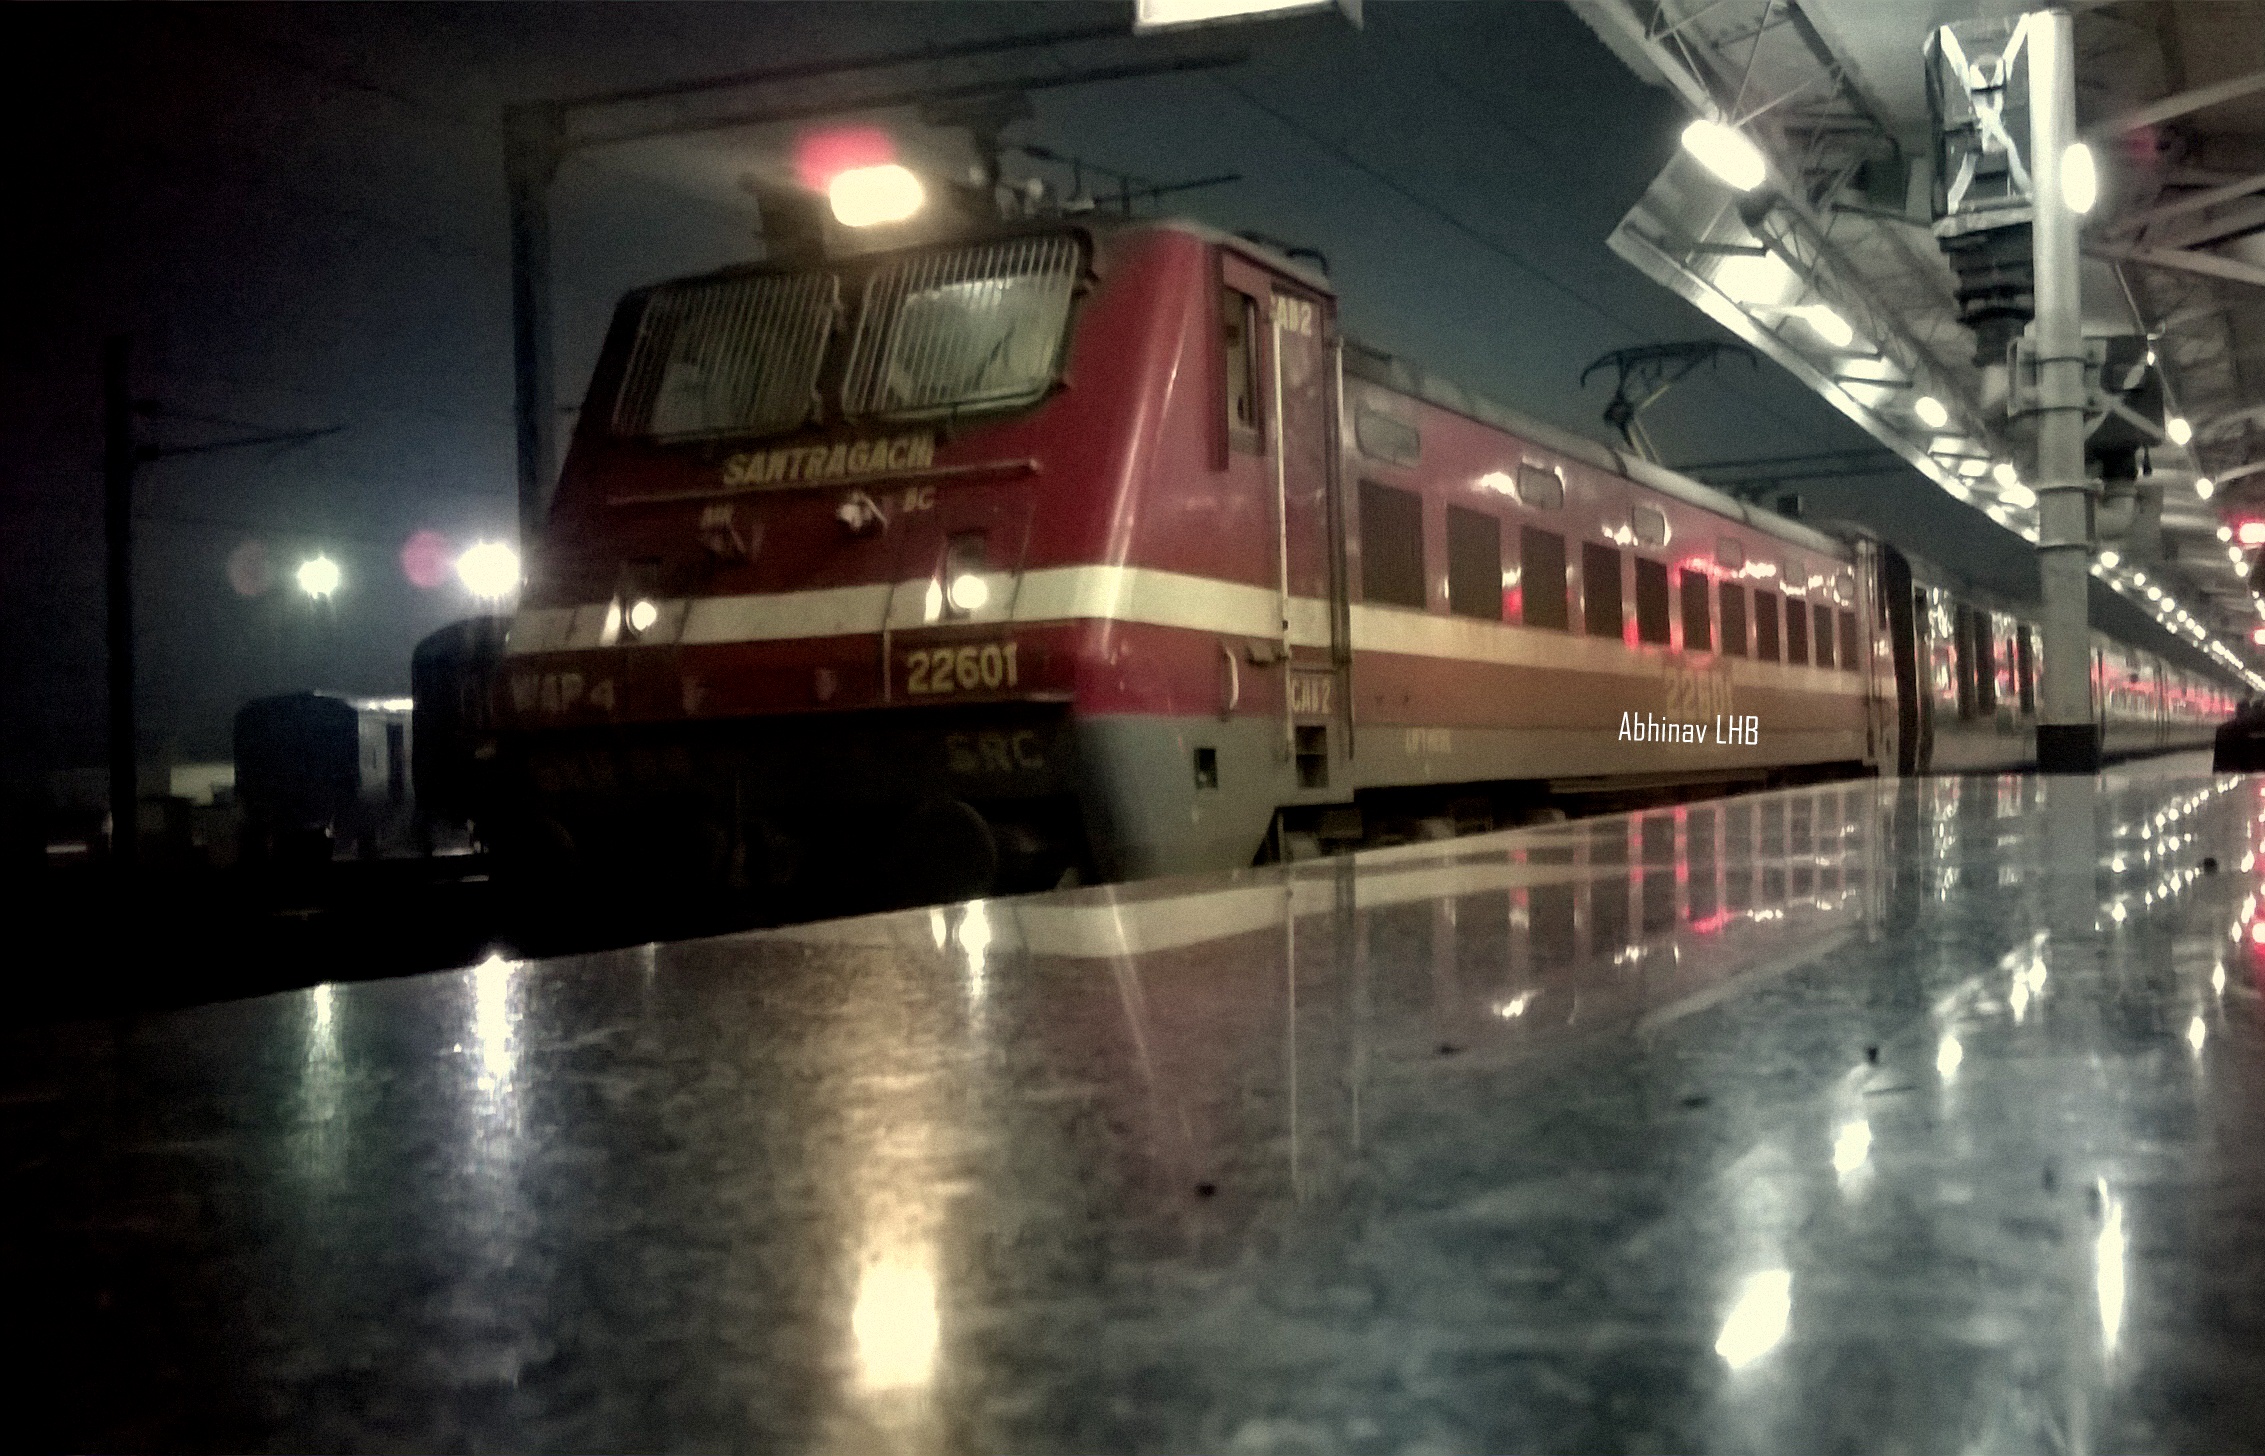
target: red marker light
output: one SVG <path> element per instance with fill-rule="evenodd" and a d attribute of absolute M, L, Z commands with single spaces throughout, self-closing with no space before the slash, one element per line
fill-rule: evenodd
<path fill-rule="evenodd" d="M 887 164 L 897 160 L 895 146 L 887 133 L 875 127 L 844 127 L 806 134 L 796 141 L 794 166 L 798 180 L 814 191 L 825 192 L 835 177 L 844 171 Z"/>
<path fill-rule="evenodd" d="M 2253 944 L 2265 945 L 2265 921 L 2253 923 L 2250 934 Z"/>
<path fill-rule="evenodd" d="M 2246 546 L 2265 544 L 2265 520 L 2249 520 L 2238 523 L 2236 534 L 2240 543 Z"/>
<path fill-rule="evenodd" d="M 2265 645 L 2265 625 L 2252 629 L 2251 636 L 2253 644 Z"/>

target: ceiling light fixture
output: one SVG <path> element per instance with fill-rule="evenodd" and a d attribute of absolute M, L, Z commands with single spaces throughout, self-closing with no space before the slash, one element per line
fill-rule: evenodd
<path fill-rule="evenodd" d="M 2088 146 L 2080 142 L 2072 144 L 2064 151 L 2062 160 L 2061 185 L 2063 200 L 2071 211 L 2079 215 L 2089 214 L 2098 199 L 2098 175 L 2095 160 Z"/>
<path fill-rule="evenodd" d="M 1761 184 L 1767 176 L 1766 160 L 1754 143 L 1737 129 L 1718 121 L 1702 118 L 1691 122 L 1681 133 L 1681 146 L 1719 179 L 1739 192 L 1750 191 Z"/>

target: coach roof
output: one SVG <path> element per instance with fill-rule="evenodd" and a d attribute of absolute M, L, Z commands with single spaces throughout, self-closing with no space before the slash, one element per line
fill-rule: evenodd
<path fill-rule="evenodd" d="M 1405 360 L 1347 338 L 1344 369 L 1350 375 L 1492 426 L 1573 459 L 1617 474 L 1712 513 L 1731 518 L 1796 546 L 1846 559 L 1850 550 L 1845 542 L 1777 514 L 1755 508 L 1689 478 L 1640 457 L 1625 454 L 1465 390 Z"/>

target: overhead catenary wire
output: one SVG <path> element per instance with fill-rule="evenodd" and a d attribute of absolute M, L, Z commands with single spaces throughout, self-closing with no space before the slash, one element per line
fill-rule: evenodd
<path fill-rule="evenodd" d="M 1643 338 L 1656 330 L 1626 317 L 1441 204 L 1365 160 L 1234 81 L 1215 75 L 1210 80 L 1352 171 L 1357 172 L 1546 287 L 1631 334 Z M 1725 384 L 1728 391 L 1778 424 L 1799 428 L 1799 423 L 1760 396 Z"/>

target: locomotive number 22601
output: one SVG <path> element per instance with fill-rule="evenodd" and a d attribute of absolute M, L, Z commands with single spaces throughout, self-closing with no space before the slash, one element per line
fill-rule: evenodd
<path fill-rule="evenodd" d="M 909 650 L 905 655 L 907 693 L 914 696 L 937 695 L 1015 687 L 1017 683 L 1017 643 L 1011 641 Z"/>

